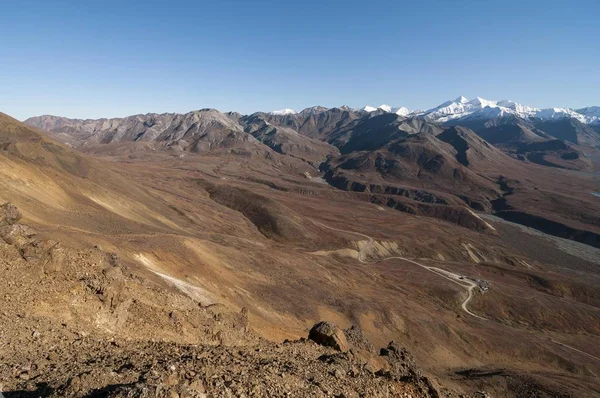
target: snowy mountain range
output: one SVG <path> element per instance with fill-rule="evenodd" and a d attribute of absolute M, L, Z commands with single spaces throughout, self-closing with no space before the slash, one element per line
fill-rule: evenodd
<path fill-rule="evenodd" d="M 404 107 L 393 107 L 384 104 L 377 107 L 365 106 L 359 110 L 367 113 L 380 112 L 393 113 L 408 117 L 418 117 L 430 122 L 441 123 L 460 120 L 485 120 L 503 116 L 512 115 L 525 119 L 553 120 L 564 119 L 575 119 L 582 123 L 600 125 L 600 106 L 593 106 L 579 109 L 561 108 L 537 108 L 524 105 L 508 100 L 493 101 L 477 97 L 470 100 L 461 95 L 454 100 L 448 101 L 426 111 L 414 111 Z M 299 113 L 291 109 L 285 109 L 277 111 L 269 112 L 274 115 L 293 115 Z M 313 113 L 326 108 L 318 107 L 306 108 L 303 112 L 309 110 Z"/>
<path fill-rule="evenodd" d="M 600 122 L 599 116 L 600 112 L 598 107 L 593 107 L 577 110 L 566 108 L 547 108 L 543 109 L 526 106 L 509 100 L 493 101 L 487 100 L 479 97 L 469 100 L 462 96 L 452 101 L 448 101 L 436 107 L 420 113 L 415 113 L 414 116 L 419 116 L 428 121 L 442 123 L 458 119 L 489 119 L 509 115 L 514 115 L 526 119 L 534 119 L 549 120 L 569 118 L 576 119 L 582 123 L 591 124 Z"/>

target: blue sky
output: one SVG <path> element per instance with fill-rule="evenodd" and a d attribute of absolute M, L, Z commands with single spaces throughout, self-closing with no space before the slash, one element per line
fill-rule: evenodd
<path fill-rule="evenodd" d="M 600 0 L 582 0 L 571 3 L 550 0 L 490 1 L 360 1 L 230 1 L 34 1 L 22 0 L 3 3 L 0 18 L 0 111 L 21 119 L 42 113 L 84 118 L 111 117 L 150 112 L 183 112 L 206 107 L 243 112 L 289 108 L 300 109 L 313 105 L 357 107 L 384 104 L 426 109 L 459 96 L 510 99 L 537 107 L 600 105 Z"/>

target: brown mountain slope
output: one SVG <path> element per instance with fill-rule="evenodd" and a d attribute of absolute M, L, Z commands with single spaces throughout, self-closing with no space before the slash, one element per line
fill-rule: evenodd
<path fill-rule="evenodd" d="M 145 150 L 169 150 L 185 156 L 185 152 L 199 153 L 216 152 L 228 152 L 251 156 L 273 157 L 273 151 L 296 158 L 316 167 L 329 155 L 338 153 L 336 148 L 324 142 L 310 138 L 286 127 L 271 125 L 262 118 L 254 117 L 243 117 L 234 113 L 224 114 L 212 109 L 204 109 L 184 114 L 156 114 L 136 115 L 124 118 L 89 120 L 70 119 L 53 116 L 41 116 L 28 119 L 26 123 L 49 132 L 55 139 L 88 152 L 111 154 L 111 147 L 122 156 L 127 150 L 138 152 Z M 101 148 L 106 145 L 110 147 Z"/>
<path fill-rule="evenodd" d="M 5 186 L 0 195 L 0 199 L 13 202 L 23 209 L 26 214 L 43 218 L 47 217 L 46 222 L 60 222 L 87 229 L 93 225 L 101 229 L 107 227 L 98 216 L 102 214 L 114 220 L 128 220 L 121 226 L 127 230 L 159 229 L 171 228 L 173 224 L 156 209 L 164 206 L 164 202 L 129 180 L 122 177 L 105 164 L 89 158 L 46 137 L 40 133 L 3 114 L 0 117 L 0 140 L 3 144 L 0 153 L 0 176 Z"/>
<path fill-rule="evenodd" d="M 464 201 L 479 209 L 491 209 L 490 201 L 496 198 L 500 191 L 494 182 L 480 175 L 482 171 L 496 167 L 503 162 L 512 160 L 497 149 L 493 147 L 466 129 L 458 128 L 450 128 L 435 135 L 428 131 L 410 134 L 393 128 L 393 138 L 376 150 L 357 150 L 337 159 L 331 159 L 327 165 L 328 172 L 327 178 L 338 186 L 356 182 L 372 186 L 368 190 L 381 191 L 375 186 L 390 187 L 402 187 L 427 191 L 446 193 L 445 197 L 454 196 L 454 199 L 447 199 L 442 203 L 457 205 Z M 361 143 L 364 138 L 351 137 L 347 145 L 362 147 Z M 373 141 L 367 144 L 368 148 L 378 141 Z M 382 133 L 388 138 L 389 133 Z"/>
<path fill-rule="evenodd" d="M 318 397 L 328 395 L 322 387 L 337 394 L 384 394 L 391 389 L 396 393 L 425 398 L 439 396 L 440 386 L 422 373 L 406 350 L 392 341 L 380 354 L 376 352 L 358 328 L 336 331 L 345 343 L 343 347 L 331 348 L 327 341 L 300 340 L 279 345 L 261 339 L 249 329 L 247 308 L 234 312 L 221 305 L 204 305 L 202 290 L 189 284 L 181 291 L 127 266 L 113 253 L 106 253 L 99 248 L 77 249 L 64 246 L 59 242 L 40 240 L 29 226 L 18 223 L 20 216 L 18 209 L 11 205 L 1 205 L 0 210 L 0 257 L 2 282 L 0 292 L 4 299 L 0 319 L 2 334 L 0 341 L 0 395 L 8 397 L 87 397 L 91 396 L 114 397 L 147 396 L 162 397 L 186 396 L 190 397 L 240 395 L 286 395 Z M 6 229 L 28 232 L 14 240 L 16 234 L 5 234 Z M 270 372 L 287 375 L 286 379 L 264 377 Z M 380 377 L 372 371 L 377 367 L 389 377 Z M 363 366 L 367 361 L 372 365 L 368 369 Z M 357 351 L 358 355 L 348 353 L 349 349 Z"/>
<path fill-rule="evenodd" d="M 533 123 L 537 128 L 545 132 L 558 139 L 564 140 L 574 144 L 598 148 L 600 148 L 600 134 L 593 128 L 595 127 L 583 123 L 575 119 L 564 118 L 554 121 L 550 121 L 534 120 Z"/>
<path fill-rule="evenodd" d="M 353 151 L 370 150 L 381 148 L 393 141 L 404 138 L 414 134 L 422 133 L 436 135 L 442 131 L 441 127 L 415 119 L 410 119 L 394 114 L 381 114 L 365 119 L 364 118 L 357 122 L 335 132 L 328 137 L 328 141 L 339 147 L 342 153 L 349 153 Z"/>
<path fill-rule="evenodd" d="M 502 149 L 514 158 L 546 166 L 579 170 L 592 170 L 592 165 L 585 155 L 583 149 L 577 145 L 577 140 L 569 142 L 560 126 L 566 123 L 562 121 L 555 121 L 546 123 L 540 127 L 548 126 L 542 131 L 536 123 L 511 115 L 485 120 L 467 120 L 448 122 L 449 125 L 459 123 L 472 129 L 480 136 L 490 143 Z M 551 134 L 557 132 L 556 137 Z"/>
<path fill-rule="evenodd" d="M 45 373 L 48 380 L 72 390 L 99 380 L 131 382 L 143 374 L 149 388 L 175 382 L 175 377 L 215 380 L 210 391 L 246 381 L 242 373 L 263 380 L 239 362 L 274 366 L 268 386 L 285 385 L 287 377 L 325 386 L 336 366 L 345 381 L 365 371 L 379 383 L 394 376 L 363 360 L 360 353 L 330 357 L 308 345 L 292 346 L 303 359 L 293 360 L 281 351 L 271 358 L 263 345 L 251 355 L 241 348 L 234 351 L 175 346 L 163 336 L 198 338 L 206 314 L 208 323 L 226 327 L 226 315 L 205 313 L 203 309 L 223 306 L 235 314 L 247 307 L 248 326 L 261 336 L 277 342 L 305 337 L 313 324 L 326 318 L 345 328 L 357 323 L 376 347 L 386 347 L 391 339 L 411 348 L 424 370 L 451 388 L 468 394 L 482 389 L 513 398 L 525 389 L 532 394 L 544 391 L 582 396 L 593 389 L 598 353 L 597 278 L 594 253 L 582 248 L 568 252 L 561 250 L 574 242 L 555 243 L 548 237 L 539 238 L 507 225 L 470 214 L 486 231 L 456 226 L 469 212 L 461 199 L 463 213 L 446 212 L 447 221 L 397 211 L 370 201 L 372 194 L 337 190 L 285 163 L 273 150 L 269 157 L 251 157 L 228 152 L 184 153 L 184 157 L 160 150 L 111 156 L 111 162 L 78 155 L 91 166 L 86 178 L 76 177 L 58 164 L 43 167 L 10 154 L 0 154 L 0 178 L 11 183 L 0 194 L 2 200 L 18 202 L 24 210 L 26 222 L 37 228 L 39 236 L 89 250 L 95 246 L 114 253 L 136 277 L 126 285 L 134 292 L 133 283 L 157 285 L 192 298 L 200 313 L 196 314 L 184 299 L 173 296 L 164 307 L 179 303 L 177 308 L 144 315 L 157 321 L 145 323 L 161 341 L 154 344 L 141 336 L 137 342 L 127 342 L 128 330 L 139 324 L 116 323 L 116 337 L 89 323 L 96 336 L 89 340 L 76 335 L 57 346 L 65 361 L 52 361 L 61 371 Z M 110 319 L 111 289 L 103 289 L 100 261 L 93 255 L 67 282 L 60 311 L 43 311 L 51 306 L 35 307 L 37 302 L 11 301 L 10 319 L 0 313 L 1 321 L 24 326 L 23 342 L 33 341 L 38 325 L 49 325 L 48 330 L 78 330 L 80 310 L 93 320 L 97 313 L 84 310 L 89 307 Z M 30 352 L 42 359 L 48 355 L 32 345 L 33 351 L 24 351 L 19 360 L 1 368 L 13 385 L 34 390 L 44 379 L 20 380 L 20 374 L 36 376 L 33 365 L 26 371 Z M 475 376 L 490 369 L 504 371 L 498 378 L 473 379 L 465 369 L 474 369 Z M 130 304 L 133 315 L 153 302 L 145 295 Z M 0 268 L 14 280 L 27 265 Z M 39 309 L 32 318 L 19 318 L 18 306 Z M 447 161 L 456 163 L 456 148 L 438 139 L 449 155 Z M 491 282 L 486 292 L 470 285 L 479 279 Z M 212 379 L 207 364 L 226 363 Z M 526 173 L 521 178 L 523 187 L 540 175 Z M 86 305 L 69 305 L 72 293 Z M 227 340 L 226 333 L 212 335 L 213 341 Z M 331 393 L 351 382 L 331 384 Z M 123 386 L 122 394 L 144 387 Z M 329 365 L 313 367 L 308 359 Z M 299 374 L 304 368 L 320 375 Z M 176 388 L 184 388 L 185 381 L 177 379 Z M 153 357 L 162 365 L 151 369 Z M 83 282 L 77 272 L 90 274 Z M 84 369 L 64 365 L 83 363 Z M 48 283 L 41 296 L 54 288 Z M 13 174 L 6 173 L 8 167 L 18 168 Z M 578 185 L 573 177 L 568 190 Z M 559 387 L 556 380 L 571 380 Z M 24 280 L 15 280 L 15 286 L 23 286 Z M 113 309 L 114 320 L 122 311 Z M 435 202 L 428 211 L 437 212 Z M 71 345 L 82 350 L 67 351 Z"/>
<path fill-rule="evenodd" d="M 256 115 L 241 118 L 240 123 L 244 126 L 244 130 L 268 146 L 275 151 L 282 154 L 291 156 L 305 161 L 316 167 L 329 156 L 338 154 L 337 148 L 322 141 L 305 136 L 290 128 L 279 126 L 274 126 Z"/>
<path fill-rule="evenodd" d="M 85 176 L 86 172 L 90 166 L 89 161 L 85 160 L 82 156 L 49 139 L 44 135 L 37 132 L 14 119 L 4 114 L 0 113 L 0 149 L 5 156 L 16 159 L 36 164 L 40 166 L 46 166 L 63 169 L 68 172 L 81 177 Z"/>
<path fill-rule="evenodd" d="M 275 115 L 261 112 L 251 115 L 252 116 L 261 118 L 273 125 L 290 128 L 306 136 L 324 141 L 331 142 L 328 138 L 332 133 L 341 129 L 359 119 L 367 116 L 365 113 L 345 107 L 327 109 L 323 107 L 313 107 L 304 110 L 298 114 L 284 115 Z"/>
<path fill-rule="evenodd" d="M 454 222 L 470 228 L 481 228 L 480 223 L 465 210 L 457 208 L 461 203 L 479 211 L 492 211 L 508 219 L 553 234 L 599 247 L 600 239 L 597 220 L 599 213 L 592 194 L 598 185 L 593 175 L 566 171 L 557 171 L 517 160 L 484 140 L 469 129 L 460 126 L 432 129 L 421 126 L 424 132 L 415 134 L 399 127 L 406 121 L 387 115 L 370 118 L 371 123 L 377 122 L 379 128 L 351 130 L 342 149 L 351 151 L 338 158 L 330 158 L 324 168 L 327 181 L 340 189 L 368 193 L 370 200 L 413 214 L 428 215 Z M 541 148 L 527 146 L 530 155 Z M 507 179 L 511 181 L 509 192 L 506 187 Z"/>
<path fill-rule="evenodd" d="M 436 136 L 436 138 L 451 145 L 456 152 L 455 160 L 464 166 L 480 172 L 484 170 L 497 169 L 509 162 L 514 162 L 510 158 L 497 148 L 486 141 L 471 130 L 463 127 L 451 127 L 446 129 Z"/>
<path fill-rule="evenodd" d="M 156 114 L 136 115 L 124 118 L 89 120 L 70 119 L 52 116 L 41 116 L 28 119 L 26 123 L 52 133 L 57 140 L 67 137 L 65 141 L 71 144 L 75 142 L 77 146 L 87 146 L 95 144 L 107 144 L 117 142 L 155 142 L 162 147 L 191 152 L 205 152 L 214 150 L 236 148 L 244 148 L 250 150 L 261 147 L 255 138 L 243 132 L 242 128 L 234 121 L 225 115 L 213 109 L 205 109 L 184 114 Z"/>

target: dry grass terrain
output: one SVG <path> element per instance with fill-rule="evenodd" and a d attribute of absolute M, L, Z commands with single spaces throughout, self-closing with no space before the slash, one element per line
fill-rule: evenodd
<path fill-rule="evenodd" d="M 0 114 L 0 202 L 13 202 L 24 214 L 23 222 L 34 227 L 42 239 L 50 239 L 72 249 L 114 252 L 127 269 L 174 294 L 183 294 L 203 305 L 219 304 L 235 315 L 247 307 L 249 327 L 258 337 L 277 343 L 306 336 L 311 326 L 320 320 L 331 320 L 344 329 L 357 324 L 376 347 L 385 347 L 391 339 L 409 348 L 425 372 L 450 389 L 467 394 L 485 390 L 493 396 L 582 397 L 600 395 L 600 249 L 530 231 L 505 221 L 480 215 L 460 205 L 473 221 L 467 227 L 440 218 L 399 211 L 380 203 L 372 203 L 371 194 L 336 189 L 316 178 L 322 174 L 304 162 L 280 154 L 216 152 L 202 154 L 156 151 L 147 143 L 130 143 L 113 146 L 90 146 L 85 154 L 57 143 L 6 116 Z M 527 164 L 508 163 L 501 173 L 486 180 L 475 173 L 470 180 L 489 188 L 503 175 L 512 194 L 505 196 L 508 206 L 599 234 L 600 199 L 589 194 L 597 184 L 594 175 Z M 472 316 L 461 307 L 468 293 L 465 284 L 444 274 L 489 281 L 489 290 L 474 289 L 467 308 L 481 318 Z M 156 339 L 181 343 L 181 337 L 167 330 L 158 334 L 164 320 L 145 324 Z M 53 317 L 52 311 L 44 308 L 41 317 Z M 424 267 L 435 267 L 449 274 L 432 272 Z"/>

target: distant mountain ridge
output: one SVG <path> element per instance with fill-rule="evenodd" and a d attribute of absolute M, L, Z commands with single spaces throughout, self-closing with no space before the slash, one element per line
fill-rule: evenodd
<path fill-rule="evenodd" d="M 600 141 L 599 130 L 574 118 L 523 118 L 517 114 L 532 110 L 516 104 L 512 105 L 513 112 L 487 119 L 473 117 L 473 108 L 503 110 L 504 106 L 482 100 L 470 101 L 460 98 L 414 116 L 403 116 L 383 107 L 371 112 L 343 107 L 336 108 L 312 107 L 299 112 L 257 113 L 246 116 L 234 112 L 222 113 L 211 108 L 182 114 L 149 114 L 117 119 L 82 120 L 45 116 L 29 119 L 27 123 L 47 131 L 49 135 L 89 153 L 115 157 L 144 156 L 148 159 L 171 154 L 184 159 L 189 152 L 212 157 L 233 155 L 248 162 L 266 162 L 277 174 L 280 166 L 304 175 L 316 173 L 332 187 L 352 192 L 365 200 L 417 215 L 437 218 L 472 229 L 485 230 L 485 224 L 463 207 L 485 212 L 520 211 L 531 208 L 516 195 L 507 196 L 503 176 L 526 176 L 550 178 L 550 168 L 582 171 L 589 175 L 596 170 Z M 555 233 L 571 236 L 571 231 L 581 231 L 578 240 L 586 242 L 596 236 L 577 221 L 550 215 L 557 211 L 566 216 L 562 209 L 567 197 L 559 197 L 559 205 L 549 204 L 546 219 L 554 219 Z M 454 117 L 443 123 L 428 120 L 424 115 L 437 113 L 448 116 L 454 112 L 471 112 L 466 118 Z M 527 187 L 524 195 L 538 195 Z M 596 109 L 588 108 L 586 113 L 593 114 Z M 151 151 L 167 151 L 156 155 Z"/>
<path fill-rule="evenodd" d="M 28 119 L 24 123 L 53 133 L 54 138 L 75 146 L 99 144 L 106 144 L 116 142 L 155 142 L 174 149 L 179 149 L 191 152 L 203 152 L 218 148 L 231 148 L 242 143 L 247 146 L 252 146 L 258 142 L 254 137 L 245 133 L 240 125 L 226 115 L 214 109 L 204 109 L 183 114 L 170 113 L 158 114 L 135 115 L 123 118 L 100 119 L 94 120 L 71 119 L 53 116 L 41 116 Z"/>
<path fill-rule="evenodd" d="M 368 134 L 361 133 L 361 140 L 369 141 L 376 137 L 395 136 L 394 130 L 401 129 L 402 120 L 417 120 L 440 127 L 466 126 L 494 145 L 513 151 L 521 151 L 525 146 L 557 139 L 578 146 L 600 148 L 600 107 L 593 106 L 576 110 L 564 108 L 539 109 L 522 105 L 512 101 L 490 101 L 479 97 L 471 100 L 462 96 L 425 111 L 411 111 L 406 108 L 393 108 L 387 105 L 354 109 L 346 106 L 331 108 L 315 106 L 297 112 L 289 108 L 273 112 L 259 112 L 245 116 L 234 112 L 222 113 L 214 109 L 204 109 L 183 114 L 172 113 L 137 115 L 121 118 L 85 120 L 46 115 L 26 119 L 25 123 L 49 132 L 56 139 L 75 147 L 121 142 L 148 142 L 172 149 L 190 152 L 202 152 L 243 147 L 243 151 L 265 150 L 259 143 L 267 145 L 271 150 L 302 159 L 315 166 L 339 149 L 343 149 L 351 135 L 364 128 Z M 569 152 L 558 154 L 573 158 L 584 158 L 571 153 L 573 149 L 566 145 L 551 146 Z M 372 123 L 368 120 L 383 115 L 390 115 L 390 124 L 380 119 Z M 381 127 L 389 131 L 382 136 Z"/>
<path fill-rule="evenodd" d="M 418 110 L 411 110 L 405 107 L 393 107 L 383 104 L 376 107 L 368 105 L 358 109 L 353 109 L 351 111 L 371 113 L 376 112 L 393 113 L 408 117 L 419 117 L 431 122 L 444 123 L 455 120 L 474 119 L 490 119 L 510 115 L 514 115 L 527 120 L 537 119 L 544 120 L 574 119 L 582 123 L 600 126 L 600 107 L 596 106 L 574 109 L 562 107 L 546 108 L 538 108 L 525 105 L 509 100 L 489 100 L 478 97 L 470 100 L 463 96 L 447 101 L 437 106 L 424 111 Z M 273 115 L 293 115 L 317 108 L 328 110 L 322 107 L 310 107 L 301 112 L 297 112 L 291 109 L 268 112 Z"/>
<path fill-rule="evenodd" d="M 476 174 L 482 169 L 500 169 L 509 162 L 518 161 L 531 162 L 550 167 L 589 170 L 592 165 L 580 146 L 600 148 L 600 134 L 590 126 L 572 118 L 548 119 L 525 119 L 516 114 L 532 112 L 531 108 L 512 103 L 487 101 L 479 98 L 471 102 L 462 97 L 419 114 L 407 116 L 388 106 L 381 106 L 375 110 L 364 109 L 311 107 L 299 112 L 288 110 L 267 113 L 259 112 L 247 116 L 231 112 L 225 114 L 213 109 L 205 109 L 184 114 L 159 114 L 138 115 L 117 119 L 81 120 L 45 116 L 29 119 L 26 123 L 45 130 L 58 139 L 84 149 L 102 144 L 126 142 L 146 142 L 156 147 L 173 151 L 203 153 L 219 151 L 234 151 L 238 153 L 259 153 L 268 158 L 275 152 L 301 161 L 315 169 L 326 168 L 339 185 L 341 179 L 359 182 L 360 173 L 392 183 L 410 184 L 438 188 L 442 186 L 455 186 L 455 194 L 467 197 L 469 190 L 488 193 L 470 197 L 470 203 L 479 203 L 480 208 L 490 208 L 490 199 L 498 193 Z M 503 114 L 487 119 L 473 117 L 475 107 L 480 110 L 500 109 Z M 469 113 L 468 117 L 454 117 L 458 112 Z M 502 111 L 508 105 L 513 113 Z M 441 118 L 448 119 L 445 123 L 435 122 Z"/>

